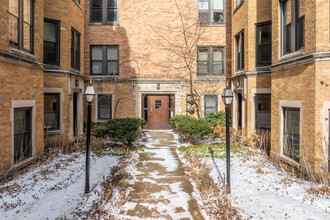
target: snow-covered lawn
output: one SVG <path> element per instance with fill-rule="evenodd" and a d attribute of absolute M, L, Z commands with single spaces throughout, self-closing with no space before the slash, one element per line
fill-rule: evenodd
<path fill-rule="evenodd" d="M 90 181 L 90 196 L 84 195 L 85 179 L 85 154 L 76 152 L 71 154 L 61 154 L 57 157 L 44 163 L 41 165 L 33 168 L 26 173 L 5 184 L 0 185 L 0 219 L 46 219 L 67 218 L 71 219 L 75 216 L 80 216 L 94 208 L 94 202 L 99 200 L 104 190 L 101 185 L 111 174 L 112 169 L 120 163 L 120 157 L 116 156 L 105 155 L 99 157 L 92 153 L 91 156 Z M 113 214 L 118 214 L 120 210 L 115 204 L 119 197 L 119 192 L 113 189 L 111 202 L 102 207 Z M 135 167 L 126 167 L 127 172 Z"/>
<path fill-rule="evenodd" d="M 247 157 L 234 155 L 231 159 L 231 189 L 232 205 L 242 209 L 241 215 L 246 218 L 251 216 L 258 219 L 330 219 L 330 197 L 312 195 L 307 192 L 312 187 L 321 187 L 308 181 L 304 181 L 295 177 L 291 174 L 285 171 L 281 171 L 268 162 L 263 156 L 259 155 Z M 226 161 L 222 159 L 215 159 L 215 164 L 210 158 L 207 162 L 213 167 L 211 174 L 214 179 L 219 181 L 219 173 L 225 173 L 226 165 Z"/>
<path fill-rule="evenodd" d="M 250 218 L 257 219 L 330 219 L 330 195 L 319 195 L 311 194 L 307 191 L 313 187 L 318 188 L 323 186 L 311 182 L 300 179 L 285 171 L 279 170 L 273 165 L 259 152 L 252 153 L 238 150 L 237 153 L 232 152 L 231 165 L 231 193 L 230 197 L 233 206 L 238 208 L 240 213 L 244 219 Z M 204 158 L 201 160 L 211 167 L 210 174 L 219 185 L 223 184 L 223 178 L 226 172 L 226 161 L 224 156 L 224 152 L 220 153 L 221 149 L 216 149 L 217 157 L 213 159 L 210 153 L 201 148 L 200 152 L 194 148 L 189 152 Z M 180 144 L 178 141 L 178 154 L 183 162 L 187 163 L 183 156 L 186 152 L 181 152 L 185 150 L 190 146 L 186 144 Z M 187 147 L 180 148 L 182 145 Z"/>

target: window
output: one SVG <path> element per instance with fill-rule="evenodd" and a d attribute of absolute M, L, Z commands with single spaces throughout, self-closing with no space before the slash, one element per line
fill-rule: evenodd
<path fill-rule="evenodd" d="M 112 23 L 114 23 L 118 22 L 118 0 L 91 0 L 90 3 L 91 7 L 90 12 L 90 22 Z"/>
<path fill-rule="evenodd" d="M 31 119 L 32 119 L 31 114 L 31 108 L 16 108 L 18 109 L 14 109 L 14 163 L 18 163 L 32 156 L 32 141 L 31 136 L 32 132 Z"/>
<path fill-rule="evenodd" d="M 112 95 L 100 94 L 98 96 L 98 120 L 107 120 L 112 118 Z"/>
<path fill-rule="evenodd" d="M 59 38 L 60 34 L 59 33 L 59 26 L 60 26 L 58 21 L 45 20 L 44 23 L 44 63 L 46 64 L 55 65 L 59 65 L 59 48 L 60 50 Z"/>
<path fill-rule="evenodd" d="M 24 50 L 28 52 L 33 52 L 33 14 L 34 0 L 9 0 L 9 11 L 8 9 L 9 16 L 9 40 L 11 45 L 16 47 L 21 50 Z"/>
<path fill-rule="evenodd" d="M 198 0 L 198 12 L 199 20 L 200 24 L 204 25 L 215 24 L 224 24 L 224 0 Z"/>
<path fill-rule="evenodd" d="M 198 75 L 224 75 L 224 48 L 220 47 L 198 47 L 198 58 L 197 67 Z"/>
<path fill-rule="evenodd" d="M 73 0 L 77 3 L 80 4 L 80 0 Z"/>
<path fill-rule="evenodd" d="M 301 49 L 304 47 L 305 35 L 305 30 L 304 32 L 305 24 L 305 14 L 304 9 L 305 5 L 304 0 L 281 0 L 282 20 L 281 26 L 282 32 L 282 54 L 284 55 Z"/>
<path fill-rule="evenodd" d="M 91 74 L 94 75 L 119 75 L 119 47 L 117 46 L 91 46 Z"/>
<path fill-rule="evenodd" d="M 299 163 L 300 155 L 300 109 L 298 108 L 285 108 L 283 109 L 284 113 L 284 121 L 283 150 L 283 154 L 288 157 Z"/>
<path fill-rule="evenodd" d="M 270 65 L 271 63 L 271 24 L 269 23 L 265 23 L 267 24 L 258 24 L 257 27 L 257 32 L 256 37 L 257 42 L 256 47 L 257 45 L 256 54 L 256 64 L 257 66 L 266 65 Z"/>
<path fill-rule="evenodd" d="M 80 71 L 80 33 L 73 29 L 72 28 L 71 35 L 71 68 Z"/>
<path fill-rule="evenodd" d="M 48 131 L 60 130 L 60 94 L 58 93 L 48 93 L 44 94 L 44 128 L 47 132 Z"/>
<path fill-rule="evenodd" d="M 256 94 L 255 100 L 256 106 L 256 128 L 257 132 L 262 131 L 266 131 L 271 129 L 271 95 L 269 94 Z"/>
<path fill-rule="evenodd" d="M 235 49 L 236 53 L 236 71 L 245 69 L 244 68 L 244 32 L 242 32 L 235 37 L 236 47 Z"/>
<path fill-rule="evenodd" d="M 155 109 L 161 109 L 161 100 L 156 100 L 155 103 Z"/>
<path fill-rule="evenodd" d="M 218 96 L 216 95 L 205 95 L 204 98 L 204 116 L 206 116 L 210 113 L 213 112 L 217 112 L 218 110 Z"/>
<path fill-rule="evenodd" d="M 237 7 L 245 0 L 235 0 L 236 2 L 235 7 Z"/>

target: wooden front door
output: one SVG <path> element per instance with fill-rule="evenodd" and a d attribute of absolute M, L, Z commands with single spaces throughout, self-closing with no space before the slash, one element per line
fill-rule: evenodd
<path fill-rule="evenodd" d="M 148 98 L 148 125 L 149 129 L 168 129 L 169 127 L 169 96 L 159 96 L 149 95 Z"/>

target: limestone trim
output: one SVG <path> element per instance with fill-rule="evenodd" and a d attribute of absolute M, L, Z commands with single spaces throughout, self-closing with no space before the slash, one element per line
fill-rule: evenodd
<path fill-rule="evenodd" d="M 180 115 L 182 110 L 181 109 L 181 101 L 186 98 L 185 97 L 185 86 L 184 81 L 171 83 L 171 81 L 170 81 L 166 84 L 160 84 L 159 89 L 156 87 L 158 87 L 155 79 L 155 83 L 148 83 L 142 84 L 140 83 L 135 85 L 134 92 L 136 94 L 136 116 L 138 117 L 142 117 L 142 95 L 145 94 L 155 94 L 164 95 L 162 94 L 170 95 L 174 95 L 175 97 L 175 115 Z"/>
<path fill-rule="evenodd" d="M 322 110 L 321 108 L 320 120 L 322 124 L 322 135 L 323 135 L 322 145 L 323 159 L 324 157 L 326 162 L 329 158 L 329 131 L 330 109 L 330 101 L 325 101 L 324 100 Z"/>
<path fill-rule="evenodd" d="M 233 117 L 232 115 L 233 120 L 232 124 L 234 129 L 238 129 L 238 94 L 240 93 L 242 96 L 242 110 L 241 114 L 242 122 L 242 128 L 243 130 L 246 126 L 246 105 L 247 83 L 247 79 L 245 76 L 243 79 L 243 89 L 241 88 L 234 90 L 233 95 L 234 95 L 233 104 Z M 234 81 L 231 81 L 231 88 L 235 88 L 234 83 Z"/>
<path fill-rule="evenodd" d="M 285 57 L 285 59 L 282 58 L 278 63 L 272 65 L 271 68 L 271 72 L 276 71 L 284 69 L 302 65 L 311 63 L 319 61 L 325 61 L 330 60 L 330 52 L 318 52 L 305 55 L 302 52 L 298 51 L 296 53 L 292 54 L 287 54 L 291 56 L 289 57 Z"/>
<path fill-rule="evenodd" d="M 96 107 L 95 112 L 96 112 L 95 115 L 94 121 L 99 122 L 104 122 L 108 120 L 102 120 L 98 119 L 98 103 L 99 95 L 110 95 L 112 96 L 111 101 L 111 108 L 112 118 L 114 118 L 114 106 L 115 108 L 114 104 L 115 96 L 113 91 L 96 91 L 95 104 L 95 109 Z"/>
<path fill-rule="evenodd" d="M 45 135 L 59 134 L 63 134 L 64 130 L 63 116 L 64 114 L 63 110 L 64 94 L 63 88 L 44 88 L 44 93 L 53 93 L 60 94 L 60 130 L 48 131 L 49 132 Z"/>
<path fill-rule="evenodd" d="M 256 133 L 256 118 L 255 120 L 256 113 L 256 109 L 255 98 L 257 94 L 271 94 L 271 88 L 255 88 L 257 89 L 252 89 L 251 92 L 250 97 L 251 111 L 250 115 L 251 119 L 250 125 L 251 133 Z"/>
<path fill-rule="evenodd" d="M 36 153 L 35 146 L 35 125 L 36 111 L 36 107 L 35 100 L 12 100 L 11 107 L 10 118 L 12 126 L 12 150 L 11 163 L 13 167 L 14 165 L 14 110 L 17 108 L 31 108 L 31 129 L 32 149 L 32 157 L 34 157 Z"/>
<path fill-rule="evenodd" d="M 279 125 L 280 142 L 279 147 L 280 145 L 280 155 L 279 155 L 283 160 L 288 161 L 291 163 L 289 164 L 294 164 L 298 167 L 299 167 L 299 163 L 284 155 L 283 152 L 283 144 L 284 124 L 284 108 L 299 108 L 300 110 L 300 126 L 299 130 L 300 134 L 300 137 L 302 137 L 302 130 L 303 114 L 302 101 L 296 100 L 280 100 L 279 106 L 279 110 L 280 126 Z M 300 138 L 300 156 L 301 154 L 301 148 L 302 138 Z"/>
<path fill-rule="evenodd" d="M 43 64 L 35 60 L 34 55 L 33 58 L 27 57 L 25 57 L 11 53 L 7 53 L 2 51 L 0 51 L 0 61 L 1 61 L 17 65 L 25 66 L 39 69 L 43 69 Z"/>

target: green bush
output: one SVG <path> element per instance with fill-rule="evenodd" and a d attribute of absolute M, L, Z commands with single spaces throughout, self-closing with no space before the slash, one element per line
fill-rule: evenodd
<path fill-rule="evenodd" d="M 181 141 L 193 143 L 197 143 L 197 142 L 211 134 L 212 134 L 213 130 L 207 120 L 203 118 L 197 119 L 190 116 L 176 116 L 171 118 L 170 123 L 174 130 L 179 134 Z"/>
<path fill-rule="evenodd" d="M 115 141 L 120 142 L 126 145 L 130 145 L 137 140 L 141 132 L 142 127 L 146 124 L 145 120 L 141 118 L 133 117 L 135 118 L 125 118 L 111 119 L 106 122 L 102 124 L 98 124 L 99 128 L 95 129 L 94 136 L 101 137 L 108 137 Z"/>
<path fill-rule="evenodd" d="M 210 124 L 212 128 L 214 128 L 218 125 L 222 126 L 226 126 L 226 115 L 225 111 L 219 111 L 215 113 L 213 112 L 208 114 L 205 118 L 209 124 Z"/>

